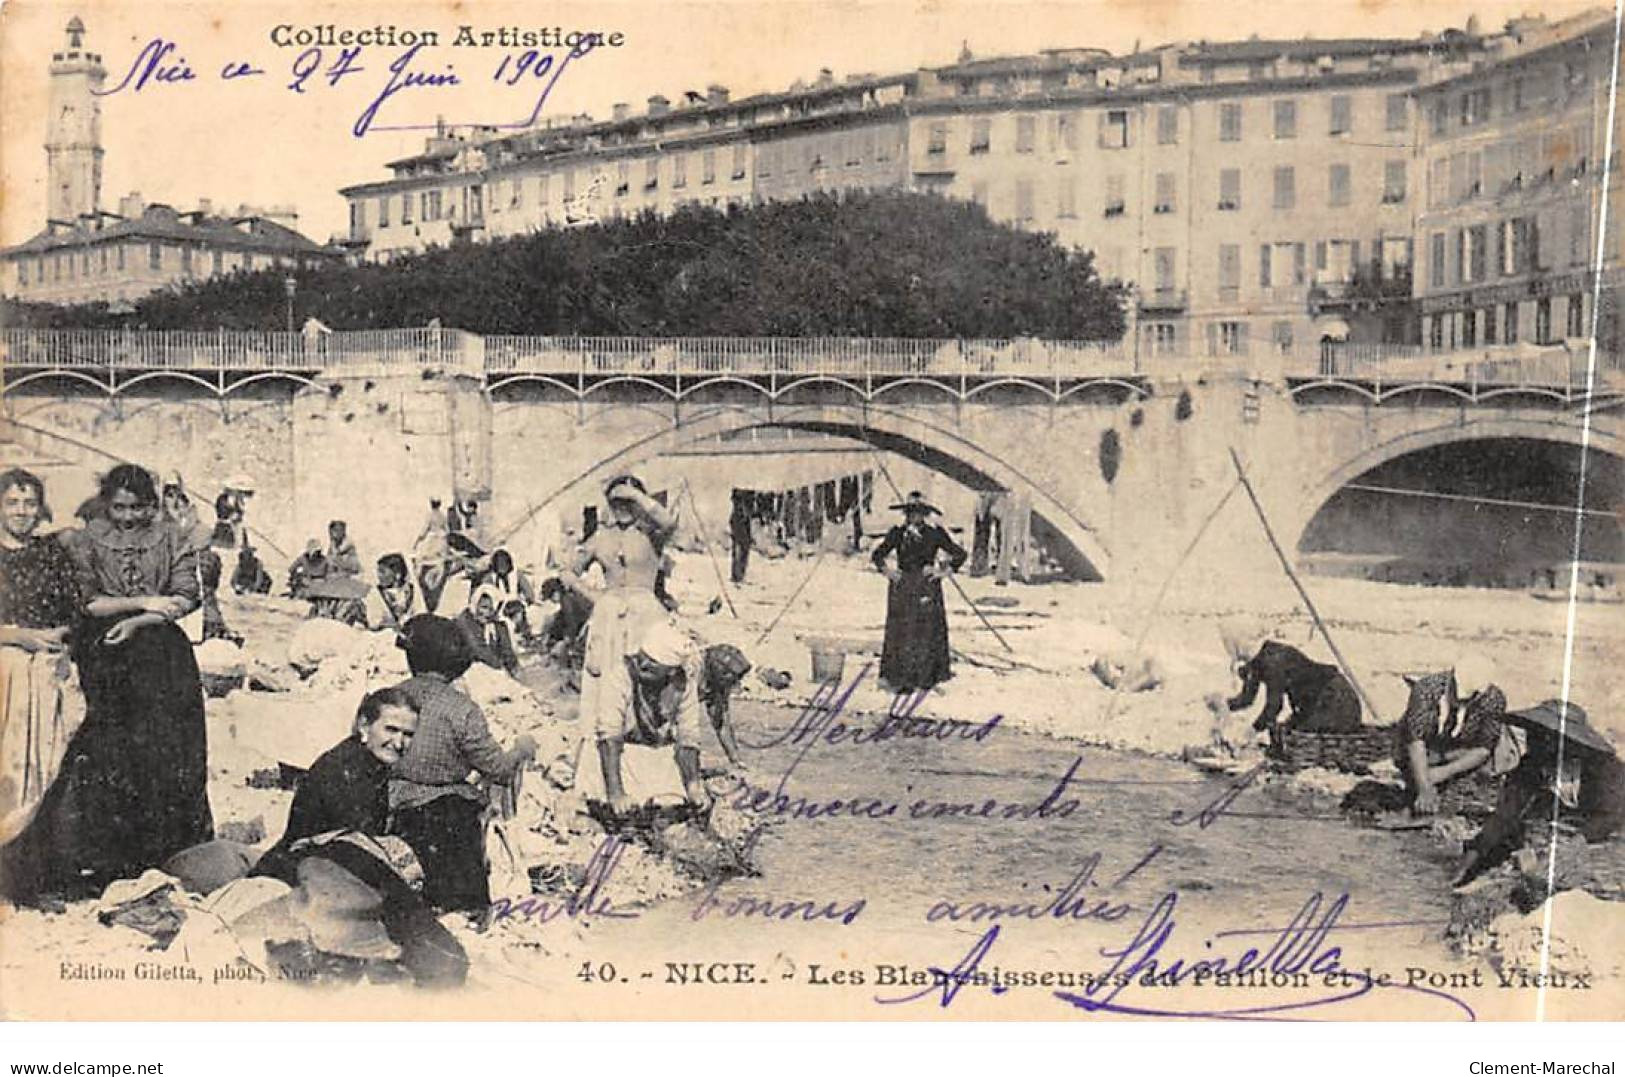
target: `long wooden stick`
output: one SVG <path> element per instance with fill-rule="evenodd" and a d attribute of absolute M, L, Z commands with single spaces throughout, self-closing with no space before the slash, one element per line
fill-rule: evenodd
<path fill-rule="evenodd" d="M 727 583 L 722 573 L 715 553 L 709 541 L 700 517 L 700 509 L 686 478 L 681 478 L 683 489 L 687 493 L 690 506 L 694 514 L 695 527 L 712 565 L 731 615 L 738 620 L 738 614 L 731 599 Z"/>
<path fill-rule="evenodd" d="M 827 551 L 821 549 L 807 575 L 780 609 L 773 619 L 756 640 L 757 646 L 765 641 L 790 607 L 810 582 L 822 562 Z"/>
<path fill-rule="evenodd" d="M 1230 452 L 1242 487 L 1252 504 L 1267 539 L 1287 575 L 1303 601 L 1316 627 L 1326 641 L 1340 668 L 1356 691 L 1369 714 L 1380 722 L 1380 717 L 1325 625 L 1307 591 L 1291 565 L 1276 537 L 1260 501 L 1245 471 L 1238 453 L 1232 445 Z"/>

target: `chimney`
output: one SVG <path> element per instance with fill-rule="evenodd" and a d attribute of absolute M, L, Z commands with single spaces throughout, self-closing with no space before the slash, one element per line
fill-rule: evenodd
<path fill-rule="evenodd" d="M 120 216 L 128 220 L 140 219 L 146 206 L 139 192 L 134 190 L 120 199 L 118 212 Z"/>
<path fill-rule="evenodd" d="M 649 117 L 657 117 L 667 115 L 671 103 L 665 96 L 656 94 L 647 98 L 648 112 Z"/>
<path fill-rule="evenodd" d="M 824 89 L 834 86 L 834 79 L 832 70 L 826 67 L 820 69 L 819 76 L 815 85 L 819 89 Z"/>
<path fill-rule="evenodd" d="M 710 84 L 707 89 L 707 103 L 713 108 L 725 105 L 729 102 L 730 91 L 727 87 L 719 84 Z"/>
<path fill-rule="evenodd" d="M 199 198 L 197 204 L 197 213 L 203 217 L 208 217 L 213 215 L 212 199 L 208 198 Z"/>
<path fill-rule="evenodd" d="M 629 118 L 631 105 L 627 103 L 622 102 L 613 104 L 612 109 L 612 120 L 615 122 L 620 122 Z"/>

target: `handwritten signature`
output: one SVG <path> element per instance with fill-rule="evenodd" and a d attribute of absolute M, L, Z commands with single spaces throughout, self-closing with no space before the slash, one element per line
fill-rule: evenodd
<path fill-rule="evenodd" d="M 437 126 L 425 124 L 385 125 L 377 122 L 385 104 L 409 91 L 431 90 L 464 85 L 463 76 L 448 62 L 434 68 L 419 43 L 412 46 L 382 65 L 384 85 L 359 113 L 350 130 L 358 139 L 373 131 L 425 130 Z M 501 87 L 541 87 L 527 114 L 515 121 L 480 124 L 495 128 L 525 128 L 535 125 L 552 91 L 570 64 L 590 54 L 598 44 L 589 36 L 560 54 L 531 49 L 503 55 L 489 79 Z M 186 59 L 178 43 L 158 36 L 145 43 L 114 87 L 96 92 L 101 96 L 143 92 L 200 81 L 199 74 Z M 290 63 L 285 89 L 300 95 L 324 82 L 330 89 L 373 67 L 364 46 L 349 46 L 332 53 L 314 46 L 301 51 Z M 233 83 L 269 76 L 266 70 L 243 60 L 229 60 L 220 69 L 217 82 Z"/>
<path fill-rule="evenodd" d="M 500 898 L 493 901 L 489 909 L 491 923 L 510 918 L 546 923 L 562 916 L 567 919 L 584 920 L 590 917 L 601 919 L 631 919 L 640 915 L 636 911 L 617 907 L 602 893 L 624 855 L 626 842 L 613 835 L 600 844 L 589 859 L 580 882 L 572 892 L 560 899 L 551 900 L 532 894 L 517 898 Z"/>
<path fill-rule="evenodd" d="M 1401 983 L 1343 966 L 1343 949 L 1327 940 L 1334 932 L 1368 925 L 1339 925 L 1351 899 L 1345 892 L 1328 902 L 1321 892 L 1312 893 L 1284 927 L 1270 930 L 1274 940 L 1262 951 L 1250 946 L 1237 955 L 1212 954 L 1216 940 L 1248 932 L 1222 932 L 1204 943 L 1210 955 L 1197 960 L 1172 954 L 1178 896 L 1170 891 L 1158 900 L 1125 944 L 1101 947 L 1100 954 L 1111 961 L 1107 968 L 1085 975 L 1080 988 L 1052 991 L 1053 997 L 1079 1012 L 1169 1018 L 1288 1019 L 1359 999 L 1377 990 L 1402 990 L 1442 1000 L 1468 1021 L 1477 1017 L 1466 1001 L 1439 989 Z M 1004 928 L 997 924 L 987 930 L 951 968 L 931 967 L 931 984 L 907 995 L 875 997 L 883 1005 L 907 1004 L 935 996 L 938 1007 L 947 1008 L 967 987 L 985 987 L 996 996 L 1009 990 L 1008 973 L 984 966 Z M 1290 1001 L 1219 1007 L 1180 1007 L 1164 1001 L 1145 1001 L 1145 992 L 1157 989 L 1235 986 L 1291 986 L 1299 989 Z"/>

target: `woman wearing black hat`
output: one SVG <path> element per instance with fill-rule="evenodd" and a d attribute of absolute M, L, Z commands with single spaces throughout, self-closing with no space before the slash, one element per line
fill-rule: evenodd
<path fill-rule="evenodd" d="M 961 568 L 968 555 L 942 528 L 927 522 L 928 516 L 941 513 L 917 491 L 891 508 L 904 512 L 904 524 L 892 527 L 872 555 L 873 564 L 890 580 L 884 643 L 880 671 L 881 680 L 893 691 L 904 692 L 930 688 L 951 676 L 948 633 L 941 581 L 948 572 Z M 947 553 L 947 563 L 938 560 L 941 553 Z M 895 564 L 888 564 L 888 555 L 895 555 Z"/>

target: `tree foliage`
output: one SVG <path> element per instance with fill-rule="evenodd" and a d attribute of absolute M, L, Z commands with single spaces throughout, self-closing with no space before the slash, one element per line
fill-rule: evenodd
<path fill-rule="evenodd" d="M 886 193 L 817 197 L 721 211 L 690 206 L 673 213 L 432 250 L 385 264 L 328 266 L 297 275 L 296 320 L 314 316 L 332 329 L 361 329 L 440 324 L 484 334 L 694 336 L 803 336 L 1115 339 L 1123 334 L 1123 288 L 1099 278 L 1091 253 L 1065 249 L 1051 237 L 996 224 L 975 204 L 918 194 Z M 284 327 L 287 312 L 282 270 L 216 278 L 138 301 L 130 323 L 156 329 L 275 329 Z M 86 324 L 107 314 L 75 307 L 87 320 L 49 316 L 57 324 Z"/>

